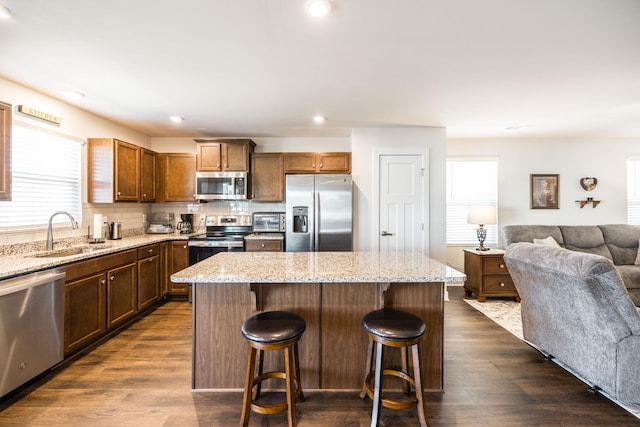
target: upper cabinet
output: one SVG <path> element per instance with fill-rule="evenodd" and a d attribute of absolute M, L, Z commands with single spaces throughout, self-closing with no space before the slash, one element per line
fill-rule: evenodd
<path fill-rule="evenodd" d="M 124 141 L 112 138 L 88 138 L 88 202 L 93 203 L 136 202 L 156 202 L 157 162 L 157 153 Z"/>
<path fill-rule="evenodd" d="M 253 153 L 252 156 L 250 180 L 251 180 L 251 197 L 254 201 L 275 202 L 280 202 L 284 201 L 285 195 L 285 177 L 283 165 L 283 153 Z"/>
<path fill-rule="evenodd" d="M 0 200 L 11 200 L 11 137 L 12 115 L 12 105 L 0 102 Z"/>
<path fill-rule="evenodd" d="M 197 171 L 208 171 L 212 172 L 219 171 L 249 171 L 249 156 L 254 151 L 255 143 L 249 139 L 196 139 L 197 145 Z"/>
<path fill-rule="evenodd" d="M 168 202 L 195 202 L 195 183 L 196 161 L 196 155 L 191 153 L 160 153 L 158 156 L 158 189 L 157 202 L 161 203 Z"/>
<path fill-rule="evenodd" d="M 136 202 L 140 200 L 140 147 L 117 139 L 109 138 L 89 138 L 88 143 L 88 202 L 93 203 Z"/>
<path fill-rule="evenodd" d="M 284 153 L 284 163 L 285 173 L 351 173 L 351 152 L 329 152 L 321 153 L 297 152 L 295 153 Z"/>
<path fill-rule="evenodd" d="M 140 181 L 141 185 L 140 198 L 140 202 L 156 202 L 156 183 L 157 179 L 156 175 L 157 169 L 157 159 L 158 155 L 153 151 L 142 148 L 141 150 L 140 165 Z"/>

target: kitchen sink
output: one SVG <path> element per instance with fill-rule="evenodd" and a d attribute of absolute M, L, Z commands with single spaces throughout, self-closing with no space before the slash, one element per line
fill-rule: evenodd
<path fill-rule="evenodd" d="M 45 258 L 53 258 L 64 257 L 87 253 L 93 253 L 93 252 L 107 248 L 110 245 L 87 246 L 83 246 L 61 249 L 36 253 L 28 255 L 28 257 Z"/>

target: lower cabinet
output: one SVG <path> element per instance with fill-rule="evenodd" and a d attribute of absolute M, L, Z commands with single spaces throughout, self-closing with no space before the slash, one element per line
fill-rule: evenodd
<path fill-rule="evenodd" d="M 136 262 L 111 270 L 107 274 L 108 278 L 107 283 L 107 327 L 110 328 L 132 317 L 137 311 L 137 278 L 136 276 L 137 266 Z"/>
<path fill-rule="evenodd" d="M 118 253 L 66 265 L 64 334 L 64 351 L 65 355 L 73 352 L 96 340 L 107 332 L 111 328 L 131 317 L 137 312 L 136 300 L 137 276 L 137 259 L 136 250 L 129 250 Z"/>
<path fill-rule="evenodd" d="M 119 327 L 142 311 L 156 304 L 164 295 L 168 294 L 187 297 L 188 293 L 188 285 L 171 283 L 168 279 L 170 275 L 188 266 L 188 250 L 186 240 L 159 243 L 73 263 L 66 266 L 64 333 L 64 354 L 69 355 L 102 337 L 113 329 Z"/>
<path fill-rule="evenodd" d="M 247 239 L 245 242 L 245 252 L 283 252 L 283 240 L 279 239 Z"/>
<path fill-rule="evenodd" d="M 137 294 L 137 310 L 141 311 L 154 304 L 160 299 L 160 286 L 161 262 L 160 258 L 161 252 L 161 248 L 160 244 L 154 244 L 138 249 L 138 267 L 137 271 L 138 276 L 137 281 L 138 285 Z"/>
<path fill-rule="evenodd" d="M 170 245 L 170 259 L 168 277 L 172 275 L 174 273 L 188 267 L 189 266 L 188 247 L 186 241 L 173 241 Z M 174 283 L 168 278 L 168 294 L 174 296 L 188 296 L 188 285 L 183 283 Z"/>
<path fill-rule="evenodd" d="M 100 273 L 65 283 L 65 310 L 64 333 L 64 353 L 66 354 L 96 339 L 106 331 L 106 272 Z"/>

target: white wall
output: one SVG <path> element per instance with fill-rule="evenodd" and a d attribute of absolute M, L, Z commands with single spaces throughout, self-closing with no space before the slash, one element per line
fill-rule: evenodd
<path fill-rule="evenodd" d="M 374 174 L 373 165 L 375 164 L 374 153 L 378 151 L 386 151 L 395 149 L 402 150 L 406 155 L 406 150 L 414 148 L 421 151 L 426 149 L 429 153 L 429 193 L 430 197 L 429 208 L 429 240 L 430 256 L 440 262 L 445 262 L 445 191 L 446 147 L 446 132 L 445 128 L 419 127 L 409 128 L 357 128 L 352 131 L 352 173 L 357 189 L 355 209 L 358 220 L 355 231 L 358 243 L 357 250 L 364 251 L 376 250 L 378 231 L 373 229 L 375 218 L 372 218 L 372 212 L 378 211 L 373 204 L 376 198 L 374 192 L 378 190 L 373 180 Z"/>
<path fill-rule="evenodd" d="M 618 223 L 626 223 L 626 160 L 629 155 L 640 155 L 640 139 L 606 139 L 586 138 L 556 139 L 515 138 L 498 140 L 480 139 L 452 139 L 447 141 L 447 156 L 490 156 L 499 158 L 498 191 L 498 209 L 499 247 L 505 247 L 501 229 L 506 225 L 517 224 L 587 225 Z M 559 209 L 530 209 L 530 174 L 559 174 Z M 597 177 L 598 186 L 589 193 L 581 188 L 579 180 L 584 177 Z M 448 250 L 447 259 L 452 265 L 459 266 L 461 249 Z M 594 209 L 590 204 L 581 209 L 576 201 L 590 197 L 603 201 Z"/>

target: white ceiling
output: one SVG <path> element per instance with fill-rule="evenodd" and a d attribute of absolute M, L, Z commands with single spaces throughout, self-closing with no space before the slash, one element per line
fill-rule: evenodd
<path fill-rule="evenodd" d="M 0 76 L 59 98 L 61 89 L 74 89 L 87 95 L 73 104 L 152 136 L 347 136 L 353 127 L 402 126 L 446 126 L 448 137 L 640 137 L 640 0 L 332 0 L 335 10 L 322 21 L 304 14 L 304 0 L 100 0 L 0 0 L 13 14 L 13 20 L 0 22 Z M 319 127 L 310 120 L 315 113 L 327 116 L 327 122 Z M 181 125 L 170 125 L 168 116 L 176 114 L 186 118 Z"/>

